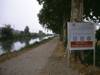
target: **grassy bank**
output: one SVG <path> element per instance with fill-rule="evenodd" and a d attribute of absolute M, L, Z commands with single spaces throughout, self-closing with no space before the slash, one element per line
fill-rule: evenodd
<path fill-rule="evenodd" d="M 46 43 L 54 38 L 54 37 L 47 39 L 40 42 L 37 42 L 31 45 L 29 45 L 23 48 L 18 51 L 12 52 L 7 53 L 0 56 L 0 63 L 4 62 L 5 61 L 15 57 L 21 55 L 21 54 L 33 49 L 34 48 L 35 48 L 42 44 Z"/>

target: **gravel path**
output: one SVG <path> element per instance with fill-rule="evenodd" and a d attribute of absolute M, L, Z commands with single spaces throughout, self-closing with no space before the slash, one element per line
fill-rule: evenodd
<path fill-rule="evenodd" d="M 34 48 L 34 49 L 27 52 L 28 53 L 23 53 L 23 54 L 19 56 L 4 62 L 0 64 L 0 75 L 38 75 L 38 74 L 41 70 L 42 69 L 44 68 L 48 61 L 48 59 L 52 54 L 56 47 L 58 42 L 58 38 L 54 38 L 53 40 L 49 41 L 49 42 L 39 46 L 40 47 Z"/>
<path fill-rule="evenodd" d="M 57 46 L 53 53 L 52 54 L 50 58 L 49 56 L 49 61 L 48 62 L 38 75 L 82 75 L 84 74 L 79 74 L 79 72 L 77 70 L 73 69 L 69 66 L 68 65 L 67 59 L 67 55 L 65 55 L 65 52 L 63 48 L 64 48 L 62 42 L 59 41 Z"/>

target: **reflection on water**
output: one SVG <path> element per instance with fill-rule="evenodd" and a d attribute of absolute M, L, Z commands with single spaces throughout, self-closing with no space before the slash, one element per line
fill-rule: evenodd
<path fill-rule="evenodd" d="M 11 52 L 18 51 L 26 46 L 31 45 L 37 42 L 40 42 L 51 37 L 51 36 L 47 36 L 45 37 L 41 37 L 33 39 L 27 39 L 29 38 L 18 41 L 12 41 L 12 40 L 0 42 L 0 55 L 4 54 L 5 53 Z M 52 36 L 52 37 L 53 37 L 54 36 Z"/>
<path fill-rule="evenodd" d="M 12 48 L 11 51 L 12 52 L 17 51 L 26 46 L 26 44 L 24 43 L 20 43 L 22 42 L 18 41 L 14 43 Z"/>
<path fill-rule="evenodd" d="M 29 41 L 32 40 L 30 38 L 26 38 L 22 41 L 26 44 L 27 47 L 29 45 Z"/>
<path fill-rule="evenodd" d="M 30 45 L 36 43 L 36 42 L 40 42 L 41 40 L 38 38 L 34 39 L 31 39 L 29 42 Z"/>
<path fill-rule="evenodd" d="M 13 44 L 13 40 L 9 40 L 7 41 L 2 41 L 1 44 L 1 49 L 5 52 L 7 53 L 10 52 L 11 48 L 12 50 Z"/>
<path fill-rule="evenodd" d="M 3 51 L 1 45 L 0 47 L 0 55 L 1 55 L 5 53 L 7 52 Z"/>

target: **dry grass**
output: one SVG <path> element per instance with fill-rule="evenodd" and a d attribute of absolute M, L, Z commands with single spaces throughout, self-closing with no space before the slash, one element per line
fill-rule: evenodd
<path fill-rule="evenodd" d="M 63 57 L 65 53 L 64 50 L 63 43 L 61 42 L 59 42 L 53 54 L 54 56 L 60 58 L 58 57 Z"/>
<path fill-rule="evenodd" d="M 70 70 L 67 63 L 67 57 L 65 57 L 65 51 L 63 45 L 63 43 L 61 42 L 59 42 L 51 57 L 50 57 L 48 62 L 44 68 L 45 69 L 42 69 L 39 75 L 80 75 L 78 74 L 73 70 Z M 69 73 L 69 69 L 71 74 L 67 74 Z"/>

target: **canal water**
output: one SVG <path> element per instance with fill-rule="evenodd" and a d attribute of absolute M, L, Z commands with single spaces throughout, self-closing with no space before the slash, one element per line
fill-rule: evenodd
<path fill-rule="evenodd" d="M 28 39 L 24 39 L 23 41 L 6 41 L 0 42 L 0 56 L 9 52 L 19 51 L 20 50 L 25 47 L 29 45 L 35 44 L 36 42 L 40 42 L 46 39 L 50 39 L 49 38 L 54 36 L 45 36 L 47 37 L 43 37 L 31 39 L 26 40 Z"/>

